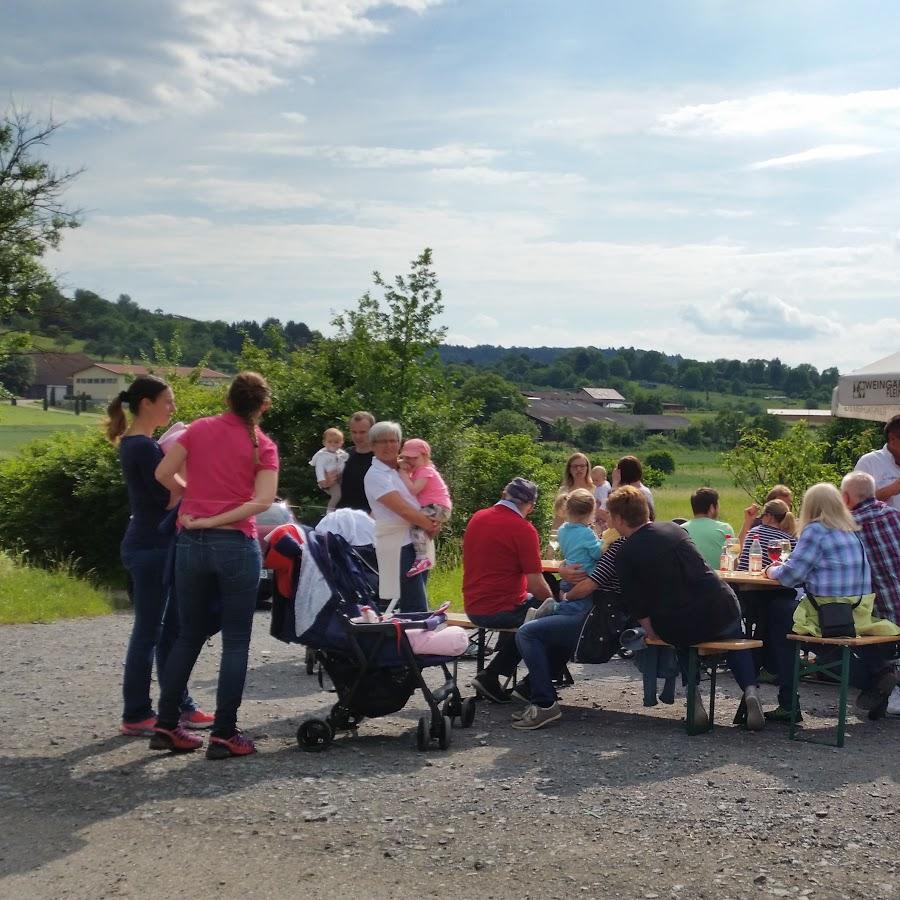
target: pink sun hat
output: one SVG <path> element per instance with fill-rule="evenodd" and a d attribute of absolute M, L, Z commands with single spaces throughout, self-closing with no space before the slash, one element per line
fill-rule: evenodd
<path fill-rule="evenodd" d="M 431 454 L 431 448 L 428 442 L 423 439 L 413 438 L 406 441 L 403 446 L 401 452 L 401 456 L 416 457 L 414 456 L 424 455 L 430 458 Z"/>

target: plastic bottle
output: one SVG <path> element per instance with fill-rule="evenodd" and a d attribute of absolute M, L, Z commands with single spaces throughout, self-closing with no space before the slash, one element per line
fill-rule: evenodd
<path fill-rule="evenodd" d="M 761 544 L 758 538 L 754 538 L 749 551 L 749 573 L 752 575 L 762 575 L 762 549 Z"/>
<path fill-rule="evenodd" d="M 733 537 L 730 533 L 726 535 L 720 555 L 720 571 L 727 572 L 731 570 L 731 559 L 727 549 L 733 538 Z"/>

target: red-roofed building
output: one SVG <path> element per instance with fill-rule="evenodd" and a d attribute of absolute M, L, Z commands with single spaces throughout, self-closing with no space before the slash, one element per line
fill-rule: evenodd
<path fill-rule="evenodd" d="M 131 365 L 108 363 L 95 363 L 72 374 L 71 380 L 72 390 L 77 395 L 86 394 L 91 400 L 108 402 L 127 387 L 136 376 L 151 373 L 147 366 L 139 365 Z M 211 386 L 228 384 L 232 377 L 221 372 L 204 367 L 200 372 L 199 383 Z M 163 377 L 168 373 L 173 373 L 186 378 L 194 371 L 194 367 L 165 367 L 161 366 L 156 368 L 156 373 Z"/>

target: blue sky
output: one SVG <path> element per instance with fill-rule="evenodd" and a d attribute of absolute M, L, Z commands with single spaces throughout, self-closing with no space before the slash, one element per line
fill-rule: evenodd
<path fill-rule="evenodd" d="M 0 14 L 0 64 L 8 101 L 66 122 L 49 151 L 59 165 L 86 168 L 69 195 L 85 211 L 84 224 L 49 261 L 67 288 L 85 287 L 111 298 L 126 292 L 144 306 L 204 318 L 292 318 L 327 331 L 329 319 L 368 289 L 371 269 L 397 274 L 425 246 L 432 246 L 445 297 L 448 339 L 460 343 L 638 346 L 702 358 L 763 356 L 848 370 L 900 349 L 900 7 L 890 3 L 558 2 L 475 0 L 167 0 L 141 5 L 97 0 L 12 0 Z"/>

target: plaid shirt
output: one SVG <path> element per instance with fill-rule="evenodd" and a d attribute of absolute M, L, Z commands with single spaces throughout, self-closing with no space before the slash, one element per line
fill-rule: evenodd
<path fill-rule="evenodd" d="M 872 571 L 873 586 L 876 593 L 876 612 L 881 617 L 900 625 L 900 513 L 883 502 L 873 498 L 864 500 L 852 510 L 852 514 L 859 525 Z"/>
<path fill-rule="evenodd" d="M 814 521 L 805 527 L 789 560 L 782 565 L 772 566 L 769 572 L 770 576 L 784 585 L 792 587 L 806 584 L 816 597 L 854 597 L 872 593 L 871 571 L 861 539 L 857 533 L 828 528 Z"/>

